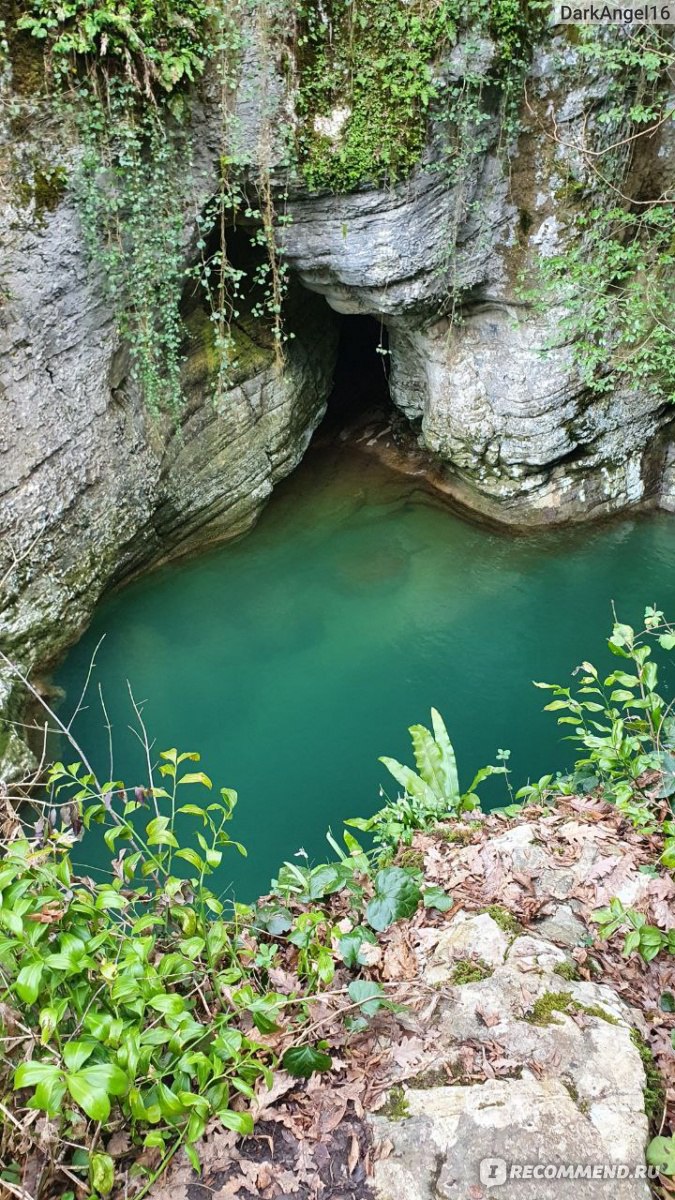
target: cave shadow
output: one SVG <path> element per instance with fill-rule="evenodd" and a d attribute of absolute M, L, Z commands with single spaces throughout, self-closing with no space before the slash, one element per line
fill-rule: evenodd
<path fill-rule="evenodd" d="M 367 315 L 341 315 L 340 320 L 340 331 L 333 385 L 327 403 L 327 409 L 321 428 L 322 435 L 330 435 L 353 423 L 365 414 L 387 414 L 392 407 L 389 385 L 390 366 L 387 329 L 377 318 Z"/>

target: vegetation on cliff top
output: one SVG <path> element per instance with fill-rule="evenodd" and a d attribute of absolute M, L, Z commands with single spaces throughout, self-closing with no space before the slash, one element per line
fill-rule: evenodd
<path fill-rule="evenodd" d="M 404 6 L 395 0 L 331 0 L 327 5 L 281 0 L 239 0 L 226 8 L 209 0 L 132 0 L 121 6 L 109 0 L 33 0 L 22 15 L 6 9 L 6 46 L 21 81 L 27 38 L 44 49 L 47 85 L 65 104 L 86 151 L 74 181 L 90 256 L 100 265 L 131 352 L 132 369 L 152 411 L 180 411 L 182 347 L 181 296 L 191 277 L 210 305 L 219 362 L 215 399 L 222 399 L 237 352 L 230 332 L 246 281 L 229 259 L 227 232 L 238 219 L 249 226 L 263 253 L 259 314 L 272 323 L 279 365 L 285 339 L 282 318 L 286 268 L 274 233 L 283 222 L 283 185 L 276 199 L 270 178 L 272 147 L 286 145 L 286 167 L 314 190 L 347 191 L 364 184 L 387 184 L 403 178 L 423 160 L 431 131 L 435 149 L 432 166 L 458 188 L 456 222 L 448 229 L 449 313 L 460 319 L 462 296 L 451 279 L 455 236 L 470 204 L 480 224 L 480 210 L 464 187 L 475 163 L 491 143 L 506 160 L 517 152 L 525 105 L 524 85 L 534 44 L 545 32 L 547 6 L 535 0 L 435 0 Z M 648 194 L 641 165 L 645 147 L 671 117 L 668 98 L 674 47 L 659 26 L 640 26 L 626 30 L 584 28 L 572 48 L 562 38 L 553 53 L 561 89 L 572 90 L 600 73 L 605 86 L 599 98 L 591 86 L 576 168 L 561 190 L 569 202 L 568 249 L 541 261 L 531 297 L 563 298 L 567 311 L 561 322 L 583 380 L 592 392 L 608 392 L 621 380 L 671 398 L 675 394 L 673 336 L 669 315 L 673 291 L 672 202 L 668 189 Z M 196 84 L 209 64 L 220 91 L 222 133 L 216 192 L 196 221 L 197 264 L 186 273 L 188 209 L 196 191 L 188 126 Z M 262 123 L 256 146 L 237 150 L 236 118 L 231 110 L 243 52 L 254 45 L 263 73 L 284 71 L 298 120 L 291 124 L 272 97 L 261 94 Z M 560 131 L 544 129 L 544 136 L 560 142 Z M 35 193 L 35 215 L 48 209 Z"/>
<path fill-rule="evenodd" d="M 342 845 L 329 835 L 336 859 L 317 866 L 287 861 L 273 881 L 271 894 L 253 907 L 224 903 L 208 882 L 228 852 L 246 852 L 227 832 L 238 797 L 226 787 L 216 796 L 196 754 L 166 750 L 155 769 L 142 721 L 139 732 L 148 752 L 148 783 L 130 788 L 118 779 L 99 780 L 66 726 L 51 714 L 79 759 L 51 765 L 32 837 L 12 821 L 0 863 L 3 1083 L 13 1109 L 5 1131 L 3 1179 L 13 1187 L 20 1178 L 18 1159 L 36 1152 L 31 1111 L 46 1115 L 51 1133 L 45 1191 L 56 1180 L 86 1181 L 92 1196 L 107 1196 L 115 1186 L 115 1160 L 106 1147 L 111 1134 L 124 1128 L 138 1147 L 159 1153 L 152 1170 L 138 1163 L 141 1197 L 181 1145 L 198 1170 L 198 1143 L 211 1117 L 242 1136 L 252 1132 L 257 1090 L 271 1087 L 278 1063 L 299 1079 L 331 1068 L 331 1039 L 362 1031 L 373 1016 L 392 1007 L 385 985 L 367 969 L 379 956 L 378 937 L 422 906 L 443 915 L 453 904 L 437 880 L 425 877 L 424 857 L 407 858 L 398 851 L 410 835 L 477 806 L 476 787 L 489 773 L 507 775 L 505 764 L 479 772 L 467 793 L 460 790 L 453 748 L 439 714 L 433 711 L 433 729 L 411 727 L 416 771 L 392 759 L 382 760 L 403 788 L 403 796 L 369 822 L 348 822 L 376 834 L 376 845 L 368 851 L 347 831 Z M 671 808 L 675 787 L 675 738 L 670 705 L 657 690 L 656 648 L 670 655 L 675 648 L 675 630 L 657 609 L 648 608 L 642 633 L 616 621 L 608 646 L 627 666 L 601 679 L 590 663 L 583 663 L 578 695 L 556 685 L 549 709 L 560 713 L 585 753 L 572 776 L 555 778 L 547 802 L 593 788 L 642 839 L 659 846 L 661 872 L 672 866 L 675 828 Z M 629 923 L 623 954 L 651 958 L 675 950 L 670 935 L 614 901 L 596 920 L 604 940 Z M 94 825 L 101 825 L 111 857 L 111 875 L 100 883 L 75 873 L 72 848 Z M 458 986 L 487 978 L 481 962 L 459 962 L 454 980 Z M 332 997 L 338 1005 L 317 1021 L 312 996 Z M 177 815 L 193 822 L 192 834 L 179 840 Z M 653 1154 L 670 1153 L 670 1140 L 662 1134 Z M 551 1007 L 567 1011 L 569 997 L 561 992 Z M 579 1010 L 608 1021 L 612 1014 L 582 1006 Z M 543 1003 L 531 1019 L 549 1019 Z M 501 817 L 517 815 L 518 805 L 509 804 Z M 547 813 L 545 794 L 537 811 Z M 455 851 L 441 838 L 445 855 Z"/>

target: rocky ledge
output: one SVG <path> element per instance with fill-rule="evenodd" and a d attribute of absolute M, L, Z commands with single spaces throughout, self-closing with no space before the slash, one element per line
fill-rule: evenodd
<path fill-rule="evenodd" d="M 398 1009 L 377 1014 L 364 1032 L 347 1034 L 340 1019 L 345 998 L 316 997 L 311 1014 L 333 1051 L 333 1071 L 301 1084 L 279 1072 L 272 1091 L 258 1094 L 256 1134 L 245 1141 L 222 1129 L 210 1130 L 201 1148 L 203 1171 L 200 1181 L 180 1159 L 151 1194 L 154 1200 L 220 1200 L 231 1197 L 306 1200 L 542 1200 L 570 1197 L 646 1200 L 651 1194 L 645 1161 L 646 1142 L 675 1106 L 675 1077 L 671 1041 L 675 1017 L 659 1007 L 659 998 L 675 981 L 668 963 L 621 957 L 621 940 L 599 941 L 591 913 L 617 895 L 664 929 L 675 925 L 672 879 L 643 869 L 654 861 L 654 847 L 605 804 L 591 797 L 560 798 L 554 811 L 532 808 L 514 822 L 497 815 L 443 824 L 399 853 L 399 862 L 423 866 L 426 880 L 449 891 L 454 906 L 445 914 L 422 910 L 410 921 L 396 923 L 383 937 L 361 975 L 379 981 Z M 292 989 L 294 976 L 279 974 L 274 986 Z"/>

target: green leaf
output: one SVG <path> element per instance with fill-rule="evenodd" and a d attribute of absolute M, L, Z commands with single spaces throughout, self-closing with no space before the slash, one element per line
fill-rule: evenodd
<path fill-rule="evenodd" d="M 114 1063 L 102 1063 L 85 1068 L 77 1073 L 92 1087 L 96 1089 L 105 1089 L 110 1095 L 119 1096 L 126 1094 L 129 1084 L 129 1079 L 123 1070 Z"/>
<path fill-rule="evenodd" d="M 441 752 L 429 730 L 420 724 L 409 727 L 409 732 L 411 736 L 415 760 L 420 777 L 431 788 L 438 799 L 442 799 L 445 794 L 446 783 L 443 768 Z"/>
<path fill-rule="evenodd" d="M 211 779 L 203 772 L 192 772 L 184 775 L 178 780 L 179 784 L 200 784 L 209 789 L 212 789 L 213 785 Z"/>
<path fill-rule="evenodd" d="M 315 1072 L 321 1072 L 328 1071 L 332 1065 L 332 1059 L 327 1053 L 311 1046 L 304 1046 L 288 1049 L 284 1054 L 282 1060 L 282 1066 L 290 1074 L 296 1077 L 308 1078 Z"/>
<path fill-rule="evenodd" d="M 433 733 L 441 755 L 442 768 L 445 781 L 445 793 L 449 798 L 459 795 L 459 784 L 455 752 L 447 732 L 445 724 L 440 714 L 436 709 L 432 708 L 431 713 Z"/>
<path fill-rule="evenodd" d="M 190 1144 L 185 1144 L 184 1149 L 187 1157 L 194 1171 L 199 1175 L 201 1174 L 201 1162 L 197 1151 L 194 1145 Z"/>
<path fill-rule="evenodd" d="M 665 991 L 660 995 L 659 1006 L 662 1011 L 669 1013 L 675 1012 L 675 997 L 672 991 Z"/>
<path fill-rule="evenodd" d="M 110 1155 L 96 1151 L 89 1156 L 89 1181 L 93 1190 L 103 1196 L 107 1195 L 113 1190 L 115 1171 L 114 1162 Z"/>
<path fill-rule="evenodd" d="M 168 827 L 170 823 L 169 818 L 165 816 L 159 816 L 150 821 L 146 827 L 147 840 L 149 846 L 156 845 L 166 845 L 178 848 L 179 844 L 173 833 Z"/>
<path fill-rule="evenodd" d="M 675 869 L 675 838 L 672 843 L 662 854 L 659 861 L 665 866 L 670 869 Z"/>
<path fill-rule="evenodd" d="M 100 1122 L 106 1121 L 110 1113 L 110 1101 L 106 1090 L 96 1087 L 84 1076 L 84 1072 L 65 1075 L 66 1083 L 69 1092 L 73 1099 L 86 1114 L 93 1120 Z"/>
<path fill-rule="evenodd" d="M 187 847 L 176 851 L 176 857 L 187 861 L 200 875 L 205 865 L 202 859 L 193 848 Z"/>
<path fill-rule="evenodd" d="M 185 1113 L 185 1107 L 180 1099 L 173 1091 L 162 1082 L 158 1081 L 156 1085 L 159 1104 L 163 1116 L 172 1121 Z"/>
<path fill-rule="evenodd" d="M 671 1176 L 675 1175 L 675 1137 L 656 1136 L 649 1144 L 646 1151 L 646 1159 L 649 1164 L 655 1166 L 663 1173 Z"/>
<path fill-rule="evenodd" d="M 39 994 L 39 987 L 44 965 L 40 960 L 23 967 L 18 974 L 13 989 L 25 1004 L 34 1004 Z"/>
<path fill-rule="evenodd" d="M 380 761 L 409 795 L 433 810 L 437 805 L 437 799 L 430 787 L 410 768 L 389 757 L 380 757 Z"/>
<path fill-rule="evenodd" d="M 425 908 L 432 908 L 441 912 L 445 912 L 452 908 L 453 902 L 451 897 L 440 887 L 427 887 L 423 893 L 423 902 Z"/>
<path fill-rule="evenodd" d="M 181 995 L 165 993 L 152 997 L 148 1002 L 149 1006 L 162 1014 L 174 1017 L 179 1015 L 185 1011 L 185 1000 Z"/>
<path fill-rule="evenodd" d="M 253 1133 L 254 1125 L 253 1119 L 250 1113 L 236 1111 L 228 1109 L 218 1111 L 218 1118 L 225 1127 L 243 1136 L 248 1136 Z"/>
<path fill-rule="evenodd" d="M 78 1071 L 84 1064 L 96 1048 L 97 1043 L 93 1042 L 74 1041 L 66 1043 L 63 1047 L 63 1056 L 66 1066 L 69 1071 Z"/>
<path fill-rule="evenodd" d="M 411 916 L 416 910 L 421 898 L 421 892 L 418 885 L 405 870 L 399 867 L 389 867 L 379 871 L 375 879 L 375 895 L 367 904 L 366 915 L 369 924 L 378 931 L 382 931 L 389 927 L 394 921 Z"/>
<path fill-rule="evenodd" d="M 40 1081 L 27 1107 L 43 1111 L 48 1115 L 53 1117 L 59 1115 L 66 1089 L 63 1077 L 59 1074 L 58 1076 Z"/>
<path fill-rule="evenodd" d="M 354 980 L 349 984 L 348 993 L 352 1002 L 360 1004 L 364 1016 L 373 1016 L 382 1006 L 385 997 L 381 985 L 373 981 L 365 980 Z"/>
<path fill-rule="evenodd" d="M 34 1086 L 47 1079 L 60 1077 L 61 1073 L 59 1067 L 55 1064 L 37 1060 L 20 1064 L 14 1075 L 14 1090 Z"/>
<path fill-rule="evenodd" d="M 338 945 L 339 954 L 347 967 L 352 968 L 363 965 L 362 948 L 365 944 L 376 944 L 377 940 L 373 933 L 364 926 L 358 926 L 340 938 Z"/>
<path fill-rule="evenodd" d="M 4 925 L 14 936 L 21 936 L 23 932 L 23 924 L 21 918 L 9 908 L 3 906 L 0 910 L 0 923 Z"/>

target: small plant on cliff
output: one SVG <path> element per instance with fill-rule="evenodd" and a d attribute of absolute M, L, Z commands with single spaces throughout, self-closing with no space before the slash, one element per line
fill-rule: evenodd
<path fill-rule="evenodd" d="M 473 0 L 461 6 L 456 0 L 420 0 L 412 6 L 393 0 L 362 0 L 359 5 L 333 0 L 321 5 L 304 0 L 297 6 L 293 50 L 298 71 L 296 154 L 310 188 L 348 191 L 362 183 L 394 182 L 406 176 L 423 158 L 430 116 L 444 129 L 443 140 L 449 142 L 445 166 L 456 177 L 485 147 L 484 133 L 495 94 L 500 95 L 505 138 L 510 139 L 530 48 L 540 27 L 539 4 L 526 0 Z M 448 53 L 459 42 L 467 49 L 467 63 L 462 71 L 447 70 Z M 487 55 L 474 52 L 482 40 L 491 39 L 494 51 Z"/>
<path fill-rule="evenodd" d="M 604 676 L 587 660 L 580 665 L 580 685 L 574 693 L 571 688 L 539 682 L 535 686 L 552 691 L 555 698 L 545 706 L 545 711 L 562 713 L 557 723 L 571 726 L 574 731 L 569 737 L 587 752 L 576 764 L 577 771 L 594 774 L 597 782 L 602 783 L 604 796 L 616 804 L 638 827 L 647 832 L 656 828 L 665 804 L 669 809 L 669 798 L 675 795 L 675 721 L 671 704 L 658 689 L 659 667 L 652 651 L 657 649 L 670 655 L 675 649 L 675 629 L 655 607 L 645 609 L 643 629 L 637 632 L 632 626 L 615 621 L 608 643 L 610 651 L 627 665 L 627 669 L 617 669 Z M 675 829 L 671 818 L 664 827 L 668 835 L 663 860 L 667 866 L 675 866 Z"/>
<path fill-rule="evenodd" d="M 389 757 L 379 759 L 404 790 L 402 795 L 368 819 L 353 819 L 346 823 L 363 831 L 373 833 L 377 844 L 393 847 L 400 842 L 409 843 L 415 830 L 426 828 L 443 818 L 473 810 L 481 805 L 476 789 L 489 777 L 497 774 L 506 775 L 506 765 L 491 765 L 482 768 L 476 773 L 466 793 L 460 791 L 455 753 L 442 718 L 436 709 L 431 708 L 432 731 L 421 725 L 415 725 L 409 728 L 417 771 Z"/>
<path fill-rule="evenodd" d="M 151 412 L 168 411 L 176 418 L 182 406 L 181 370 L 187 336 L 181 317 L 181 299 L 187 279 L 195 279 L 210 310 L 216 359 L 214 398 L 221 401 L 236 362 L 235 340 L 229 332 L 241 293 L 242 274 L 229 261 L 226 234 L 240 216 L 252 228 L 251 241 L 262 249 L 249 281 L 255 290 L 253 313 L 271 323 L 277 364 L 281 364 L 284 334 L 281 313 L 286 284 L 286 268 L 275 241 L 274 226 L 285 221 L 275 213 L 267 162 L 270 138 L 269 115 L 264 113 L 257 155 L 260 165 L 250 199 L 242 187 L 240 165 L 232 154 L 231 97 L 244 44 L 241 26 L 252 16 L 259 48 L 271 60 L 273 48 L 264 43 L 266 0 L 235 0 L 227 6 L 208 0 L 128 0 L 121 5 L 110 0 L 32 0 L 17 26 L 44 46 L 46 73 L 61 113 L 82 147 L 70 183 L 79 207 L 86 247 L 117 317 L 119 329 L 129 349 L 131 371 Z M 196 216 L 197 265 L 187 270 L 185 256 L 190 240 L 188 217 L 197 188 L 189 130 L 192 87 L 212 59 L 220 90 L 221 142 L 215 195 Z"/>

